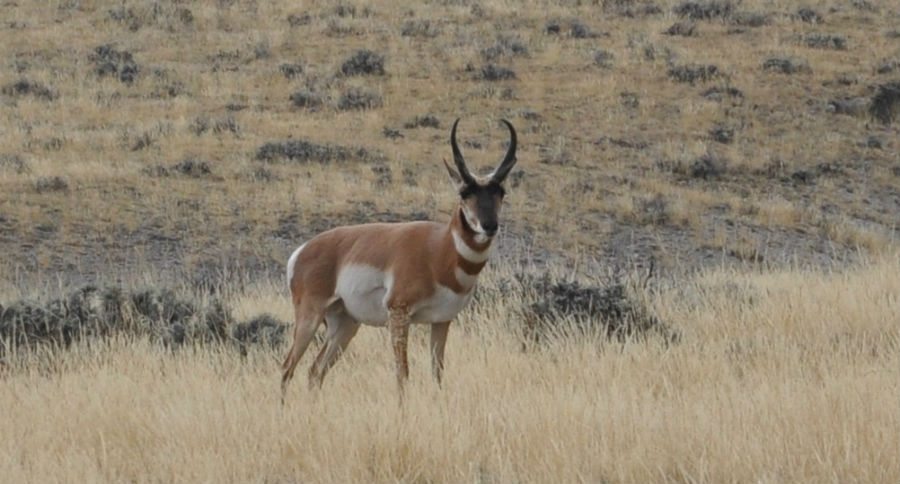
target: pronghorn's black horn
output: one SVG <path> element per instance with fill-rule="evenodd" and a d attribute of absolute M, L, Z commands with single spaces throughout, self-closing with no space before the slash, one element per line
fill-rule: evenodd
<path fill-rule="evenodd" d="M 504 119 L 500 120 L 507 126 L 510 132 L 510 141 L 508 150 L 505 157 L 492 176 L 492 181 L 498 183 L 502 183 L 516 162 L 516 154 L 517 138 L 515 130 L 510 122 Z"/>
<path fill-rule="evenodd" d="M 462 180 L 466 185 L 476 184 L 476 181 L 469 171 L 466 165 L 463 157 L 456 140 L 456 134 L 457 126 L 460 120 L 458 117 L 453 125 L 451 132 L 451 145 L 455 164 Z"/>

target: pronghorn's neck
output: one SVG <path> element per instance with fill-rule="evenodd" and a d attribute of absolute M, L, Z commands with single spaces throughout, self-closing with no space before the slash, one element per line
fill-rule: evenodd
<path fill-rule="evenodd" d="M 491 254 L 491 237 L 479 242 L 479 235 L 468 225 L 461 204 L 456 209 L 446 229 L 445 247 L 454 253 L 450 258 L 452 263 L 450 268 L 456 283 L 450 286 L 456 292 L 468 292 L 474 285 L 478 275 L 486 264 Z"/>

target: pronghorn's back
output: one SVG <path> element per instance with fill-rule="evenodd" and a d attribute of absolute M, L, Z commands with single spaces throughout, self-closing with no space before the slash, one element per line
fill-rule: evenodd
<path fill-rule="evenodd" d="M 426 221 L 416 221 L 401 223 L 374 223 L 339 227 L 323 232 L 296 249 L 289 259 L 287 266 L 287 283 L 293 294 L 312 285 L 328 286 L 329 273 L 349 265 L 365 265 L 384 271 L 397 266 L 412 265 L 416 254 L 421 254 L 420 261 L 429 265 L 437 262 L 427 257 L 428 253 L 438 248 L 444 225 Z"/>

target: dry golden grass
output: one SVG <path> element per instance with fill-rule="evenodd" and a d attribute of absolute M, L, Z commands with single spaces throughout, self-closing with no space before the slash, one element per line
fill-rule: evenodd
<path fill-rule="evenodd" d="M 1 435 L 0 472 L 10 482 L 88 481 L 181 482 L 896 482 L 900 477 L 900 386 L 900 332 L 895 321 L 900 308 L 900 260 L 895 256 L 843 272 L 783 271 L 767 273 L 712 271 L 663 287 L 650 298 L 655 312 L 682 334 L 674 345 L 656 339 L 615 343 L 596 338 L 559 339 L 528 353 L 520 351 L 515 300 L 491 299 L 465 313 L 450 335 L 446 384 L 440 389 L 429 378 L 424 330 L 414 331 L 412 384 L 400 409 L 384 330 L 363 329 L 319 392 L 309 392 L 301 379 L 290 388 L 285 407 L 279 404 L 277 353 L 254 351 L 246 360 L 225 348 L 186 348 L 173 353 L 143 341 L 116 340 L 82 345 L 75 350 L 22 356 L 0 378 Z M 263 285 L 234 301 L 240 311 L 273 310 L 284 317 L 290 312 L 278 289 Z M 493 269 L 487 285 L 507 271 Z"/>

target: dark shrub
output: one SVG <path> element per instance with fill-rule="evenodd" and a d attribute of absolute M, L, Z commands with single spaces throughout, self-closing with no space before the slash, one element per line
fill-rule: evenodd
<path fill-rule="evenodd" d="M 10 169 L 19 174 L 23 173 L 27 173 L 31 170 L 25 159 L 19 155 L 15 154 L 0 154 L 0 169 Z"/>
<path fill-rule="evenodd" d="M 736 12 L 731 17 L 731 23 L 739 26 L 748 27 L 761 27 L 770 24 L 770 19 L 768 15 L 762 13 L 752 12 Z"/>
<path fill-rule="evenodd" d="M 376 178 L 375 181 L 376 186 L 386 186 L 391 184 L 393 180 L 392 171 L 390 167 L 384 164 L 373 164 L 370 168 Z"/>
<path fill-rule="evenodd" d="M 663 32 L 663 33 L 667 35 L 678 36 L 693 36 L 696 29 L 696 24 L 692 21 L 688 20 L 686 21 L 680 21 L 676 22 Z"/>
<path fill-rule="evenodd" d="M 481 50 L 481 56 L 488 61 L 492 61 L 504 56 L 510 57 L 519 56 L 524 56 L 528 55 L 528 49 L 524 42 L 517 38 L 508 36 L 500 36 L 494 44 Z"/>
<path fill-rule="evenodd" d="M 228 133 L 237 134 L 239 133 L 240 129 L 235 118 L 231 116 L 226 116 L 228 117 L 216 119 L 212 125 L 212 130 L 214 134 L 220 134 L 228 132 Z"/>
<path fill-rule="evenodd" d="M 116 334 L 140 337 L 147 336 L 170 347 L 188 343 L 218 343 L 226 341 L 226 328 L 234 320 L 219 299 L 200 305 L 179 297 L 172 290 L 145 290 L 130 294 L 118 288 L 99 289 L 93 286 L 86 286 L 64 297 L 42 304 L 32 301 L 19 301 L 0 309 L 0 355 L 8 353 L 11 348 L 30 348 L 40 345 L 66 347 L 78 339 L 104 337 Z"/>
<path fill-rule="evenodd" d="M 381 95 L 377 92 L 371 90 L 360 88 L 351 88 L 341 94 L 337 104 L 338 109 L 343 110 L 362 110 L 380 108 L 383 104 L 383 100 Z"/>
<path fill-rule="evenodd" d="M 497 81 L 512 80 L 516 79 L 515 72 L 508 68 L 498 66 L 492 63 L 486 65 L 480 70 L 476 76 L 477 79 L 487 81 Z"/>
<path fill-rule="evenodd" d="M 694 161 L 690 166 L 687 173 L 691 178 L 710 179 L 718 178 L 726 172 L 727 168 L 727 160 L 707 154 Z"/>
<path fill-rule="evenodd" d="M 871 105 L 869 99 L 862 97 L 858 97 L 854 98 L 845 98 L 833 99 L 828 102 L 827 108 L 829 112 L 851 116 L 860 117 L 865 115 L 867 111 L 871 112 Z"/>
<path fill-rule="evenodd" d="M 611 68 L 613 66 L 614 56 L 610 51 L 604 50 L 596 50 L 593 56 L 594 64 L 600 67 L 607 69 Z"/>
<path fill-rule="evenodd" d="M 815 33 L 810 33 L 805 36 L 803 40 L 806 46 L 812 48 L 838 50 L 847 50 L 847 42 L 846 37 L 839 35 Z"/>
<path fill-rule="evenodd" d="M 374 11 L 368 6 L 358 10 L 355 5 L 343 4 L 335 5 L 334 12 L 337 16 L 344 18 L 367 18 L 374 14 Z"/>
<path fill-rule="evenodd" d="M 290 99 L 294 105 L 299 108 L 313 109 L 314 110 L 320 107 L 324 104 L 324 100 L 323 96 L 309 90 L 301 90 L 293 93 L 290 97 Z"/>
<path fill-rule="evenodd" d="M 41 177 L 36 180 L 34 184 L 35 189 L 38 193 L 53 192 L 61 192 L 68 191 L 69 187 L 68 182 L 63 178 L 59 176 L 48 176 L 46 177 Z"/>
<path fill-rule="evenodd" d="M 644 337 L 654 334 L 661 335 L 670 340 L 676 340 L 675 334 L 651 314 L 646 306 L 631 295 L 625 284 L 618 282 L 605 286 L 587 286 L 576 282 L 557 280 L 546 274 L 539 276 L 521 273 L 511 285 L 518 285 L 530 302 L 523 308 L 526 340 L 537 343 L 550 337 L 581 336 L 587 334 L 597 334 L 624 339 L 630 337 Z"/>
<path fill-rule="evenodd" d="M 131 147 L 131 151 L 140 151 L 144 149 L 148 148 L 153 145 L 156 140 L 154 136 L 151 132 L 145 132 L 140 134 L 132 145 Z"/>
<path fill-rule="evenodd" d="M 734 11 L 734 5 L 731 1 L 725 0 L 712 0 L 703 2 L 693 1 L 684 2 L 676 6 L 673 11 L 677 15 L 695 20 L 706 20 L 716 18 L 725 18 L 730 16 Z"/>
<path fill-rule="evenodd" d="M 621 92 L 619 96 L 621 104 L 625 107 L 632 109 L 637 109 L 640 105 L 640 99 L 638 94 L 633 92 L 629 92 Z"/>
<path fill-rule="evenodd" d="M 872 98 L 869 110 L 870 115 L 885 125 L 890 124 L 900 116 L 900 81 L 896 81 L 879 86 L 877 93 Z"/>
<path fill-rule="evenodd" d="M 308 162 L 318 162 L 322 163 L 354 161 L 372 161 L 379 158 L 363 148 L 351 148 L 340 146 L 318 144 L 304 140 L 291 140 L 287 141 L 266 143 L 257 150 L 256 159 L 268 162 L 283 160 L 303 163 Z"/>
<path fill-rule="evenodd" d="M 812 72 L 806 60 L 801 59 L 777 57 L 773 57 L 765 60 L 762 66 L 764 70 L 786 74 L 805 73 Z"/>
<path fill-rule="evenodd" d="M 264 166 L 259 166 L 250 171 L 250 178 L 255 181 L 260 182 L 266 182 L 266 183 L 274 181 L 279 180 L 279 177 L 269 169 Z"/>
<path fill-rule="evenodd" d="M 404 138 L 403 134 L 397 129 L 392 128 L 385 126 L 383 129 L 382 133 L 386 138 L 393 139 Z"/>
<path fill-rule="evenodd" d="M 215 134 L 220 134 L 228 132 L 236 135 L 240 132 L 240 128 L 235 118 L 231 116 L 215 119 L 211 119 L 204 116 L 199 116 L 192 121 L 188 128 L 191 132 L 198 136 L 210 131 Z"/>
<path fill-rule="evenodd" d="M 232 332 L 232 337 L 242 355 L 246 356 L 248 349 L 253 346 L 261 346 L 268 349 L 276 349 L 280 347 L 283 342 L 288 325 L 278 320 L 271 315 L 266 313 L 255 317 L 249 321 L 241 323 L 235 325 Z"/>
<path fill-rule="evenodd" d="M 437 37 L 440 33 L 440 29 L 433 23 L 429 20 L 408 20 L 403 23 L 401 27 L 401 36 L 407 37 L 426 38 L 432 38 Z"/>
<path fill-rule="evenodd" d="M 412 129 L 421 127 L 434 128 L 440 128 L 440 121 L 435 115 L 431 114 L 426 114 L 421 116 L 417 116 L 411 120 L 404 123 L 404 129 Z"/>
<path fill-rule="evenodd" d="M 735 135 L 735 129 L 727 126 L 717 125 L 711 129 L 709 133 L 711 138 L 715 141 L 719 143 L 725 144 L 729 144 L 733 142 Z"/>
<path fill-rule="evenodd" d="M 721 75 L 717 66 L 713 65 L 688 64 L 688 65 L 673 66 L 668 69 L 668 77 L 677 82 L 694 84 L 697 82 L 705 82 L 716 79 Z"/>
<path fill-rule="evenodd" d="M 0 91 L 2 94 L 13 97 L 31 96 L 48 101 L 56 99 L 57 95 L 48 87 L 40 83 L 23 79 L 6 85 Z"/>
<path fill-rule="evenodd" d="M 796 16 L 797 18 L 806 23 L 819 24 L 823 23 L 824 21 L 823 17 L 819 13 L 812 9 L 807 7 L 803 7 L 798 10 Z"/>
<path fill-rule="evenodd" d="M 886 59 L 881 62 L 876 69 L 877 74 L 888 74 L 900 70 L 900 58 L 894 60 Z"/>
<path fill-rule="evenodd" d="M 385 75 L 385 70 L 384 66 L 385 60 L 384 55 L 380 55 L 370 50 L 363 49 L 356 52 L 341 65 L 340 72 L 345 76 L 376 75 Z"/>
<path fill-rule="evenodd" d="M 573 21 L 570 26 L 570 37 L 578 39 L 589 39 L 596 38 L 600 37 L 604 35 L 603 33 L 594 32 L 590 27 L 582 23 L 577 21 Z"/>
<path fill-rule="evenodd" d="M 208 162 L 189 158 L 176 163 L 172 168 L 174 171 L 183 175 L 195 178 L 205 177 L 211 175 L 212 172 Z"/>
<path fill-rule="evenodd" d="M 704 91 L 701 96 L 707 99 L 715 101 L 721 101 L 726 98 L 735 99 L 743 99 L 744 95 L 742 91 L 733 87 L 726 87 L 726 88 L 715 86 L 717 87 L 712 87 Z"/>
<path fill-rule="evenodd" d="M 298 63 L 285 63 L 278 66 L 283 75 L 288 79 L 293 79 L 303 74 L 304 70 L 303 65 Z"/>
<path fill-rule="evenodd" d="M 562 30 L 562 26 L 559 20 L 554 20 L 549 22 L 545 26 L 545 32 L 549 35 L 559 35 Z"/>
<path fill-rule="evenodd" d="M 312 19 L 309 13 L 305 13 L 293 14 L 288 15 L 287 19 L 288 23 L 292 28 L 307 25 L 311 23 Z"/>
<path fill-rule="evenodd" d="M 96 74 L 102 77 L 107 76 L 117 77 L 121 82 L 130 84 L 135 80 L 140 70 L 138 64 L 134 61 L 133 56 L 130 52 L 117 50 L 112 45 L 108 44 L 97 47 L 88 59 L 94 63 Z"/>
<path fill-rule="evenodd" d="M 181 297 L 169 289 L 151 289 L 130 293 L 114 287 L 101 289 L 88 285 L 64 297 L 41 304 L 35 301 L 18 301 L 6 306 L 0 305 L 0 356 L 6 355 L 14 348 L 27 349 L 42 345 L 65 348 L 78 339 L 108 337 L 116 334 L 137 337 L 149 337 L 154 341 L 170 346 L 180 346 L 186 344 L 218 344 L 233 341 L 242 354 L 246 354 L 249 347 L 260 345 L 266 348 L 275 348 L 282 343 L 287 326 L 266 313 L 243 323 L 237 323 L 219 298 L 213 298 L 204 305 Z"/>

